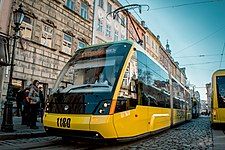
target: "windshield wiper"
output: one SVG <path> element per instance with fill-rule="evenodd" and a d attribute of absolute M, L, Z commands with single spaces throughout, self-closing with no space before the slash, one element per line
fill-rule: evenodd
<path fill-rule="evenodd" d="M 71 91 L 73 90 L 85 88 L 96 87 L 105 87 L 109 88 L 109 85 L 101 85 L 91 84 L 87 84 L 85 85 L 84 85 L 72 88 L 68 90 L 65 94 L 67 94 Z"/>
<path fill-rule="evenodd" d="M 65 94 L 69 93 L 71 90 L 79 89 L 82 88 L 91 87 L 91 85 L 89 84 L 85 85 L 84 85 L 72 88 L 68 90 Z"/>

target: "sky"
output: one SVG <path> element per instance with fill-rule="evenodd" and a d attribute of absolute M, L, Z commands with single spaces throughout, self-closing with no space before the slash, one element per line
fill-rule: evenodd
<path fill-rule="evenodd" d="M 146 25 L 155 35 L 159 35 L 161 43 L 165 47 L 167 39 L 168 40 L 174 60 L 179 62 L 179 67 L 186 67 L 186 75 L 190 83 L 195 85 L 195 90 L 200 91 L 200 97 L 202 100 L 206 100 L 206 91 L 205 84 L 211 82 L 212 73 L 216 70 L 221 69 L 225 69 L 225 4 L 225 0 L 140 0 L 119 0 L 122 5 L 135 4 L 147 4 L 151 9 L 147 11 L 146 7 L 143 7 L 141 15 L 136 9 L 136 12 L 129 10 L 139 21 L 145 21 Z"/>

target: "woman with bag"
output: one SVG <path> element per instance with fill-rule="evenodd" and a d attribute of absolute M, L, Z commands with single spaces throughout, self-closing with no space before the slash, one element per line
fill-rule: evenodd
<path fill-rule="evenodd" d="M 34 80 L 32 86 L 31 84 L 29 95 L 28 95 L 30 103 L 30 115 L 29 119 L 30 123 L 30 128 L 33 129 L 38 129 L 37 125 L 36 127 L 37 113 L 37 108 L 40 101 L 39 89 L 38 88 L 39 82 L 38 80 Z"/>

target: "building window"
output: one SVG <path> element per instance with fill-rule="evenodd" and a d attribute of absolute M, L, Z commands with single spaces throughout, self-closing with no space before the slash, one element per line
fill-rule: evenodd
<path fill-rule="evenodd" d="M 103 19 L 98 18 L 100 19 L 98 19 L 98 24 L 97 29 L 98 31 L 103 32 Z"/>
<path fill-rule="evenodd" d="M 84 42 L 80 41 L 78 41 L 78 49 L 80 49 L 86 47 L 86 44 Z"/>
<path fill-rule="evenodd" d="M 62 52 L 66 53 L 67 54 L 71 55 L 72 41 L 72 36 L 68 35 L 69 34 L 64 33 L 64 37 L 63 41 Z"/>
<path fill-rule="evenodd" d="M 112 11 L 112 6 L 108 1 L 107 6 L 107 13 L 111 13 Z"/>
<path fill-rule="evenodd" d="M 125 17 L 121 16 L 121 25 L 125 27 Z"/>
<path fill-rule="evenodd" d="M 41 40 L 41 44 L 46 46 L 51 47 L 52 45 L 52 40 L 53 32 L 53 28 L 45 24 L 44 23 L 43 27 Z"/>
<path fill-rule="evenodd" d="M 66 4 L 65 4 L 67 8 L 68 8 L 74 11 L 75 9 L 75 0 L 66 0 Z"/>
<path fill-rule="evenodd" d="M 98 5 L 102 8 L 104 8 L 104 1 L 103 0 L 99 0 L 99 4 Z"/>
<path fill-rule="evenodd" d="M 21 26 L 20 25 L 21 30 L 19 31 L 21 31 L 21 35 L 22 37 L 27 39 L 31 39 L 32 33 L 32 19 L 30 17 L 24 16 Z"/>
<path fill-rule="evenodd" d="M 151 45 L 151 41 L 149 36 L 145 36 L 147 37 L 147 42 L 150 46 Z"/>
<path fill-rule="evenodd" d="M 0 11 L 1 13 L 2 4 L 2 0 L 0 0 Z"/>
<path fill-rule="evenodd" d="M 111 37 L 111 27 L 108 23 L 106 26 L 106 35 L 107 37 Z"/>
<path fill-rule="evenodd" d="M 132 27 L 128 30 L 130 34 L 132 37 L 134 33 L 134 29 Z"/>
<path fill-rule="evenodd" d="M 81 17 L 83 17 L 84 19 L 88 19 L 88 5 L 86 3 L 82 2 L 81 5 L 81 12 L 80 10 L 81 15 L 80 13 Z"/>
<path fill-rule="evenodd" d="M 121 35 L 121 40 L 124 40 L 125 38 L 125 36 L 123 35 Z"/>
<path fill-rule="evenodd" d="M 119 23 L 119 18 L 120 18 L 119 14 L 116 14 L 115 17 L 115 21 L 116 19 Z"/>
<path fill-rule="evenodd" d="M 115 30 L 114 39 L 114 41 L 118 41 L 118 32 L 119 31 Z"/>

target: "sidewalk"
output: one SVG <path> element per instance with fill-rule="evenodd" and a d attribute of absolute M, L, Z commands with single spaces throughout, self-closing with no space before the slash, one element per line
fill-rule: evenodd
<path fill-rule="evenodd" d="M 14 132 L 2 132 L 0 129 L 0 141 L 3 140 L 9 140 L 21 138 L 25 138 L 40 137 L 46 136 L 46 134 L 44 130 L 43 126 L 40 120 L 40 118 L 38 118 L 38 122 L 36 124 L 38 127 L 38 129 L 31 129 L 25 125 L 21 125 L 21 119 L 22 121 L 21 117 L 13 116 L 13 121 L 14 125 L 13 130 L 14 128 Z M 1 115 L 0 117 L 0 127 L 3 119 Z"/>
<path fill-rule="evenodd" d="M 225 148 L 225 135 L 224 131 L 220 130 L 212 130 L 213 134 L 213 146 L 214 144 L 213 150 L 224 150 Z"/>

